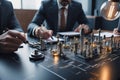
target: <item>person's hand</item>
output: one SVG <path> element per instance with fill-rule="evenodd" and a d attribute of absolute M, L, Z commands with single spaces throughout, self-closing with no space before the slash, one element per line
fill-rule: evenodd
<path fill-rule="evenodd" d="M 78 32 L 83 28 L 84 29 L 84 33 L 87 34 L 90 32 L 89 26 L 84 24 L 79 25 L 74 31 L 77 32 Z"/>
<path fill-rule="evenodd" d="M 120 32 L 118 32 L 118 28 L 115 28 L 113 31 L 114 34 L 120 35 Z"/>
<path fill-rule="evenodd" d="M 39 38 L 41 37 L 45 39 L 47 39 L 52 36 L 53 32 L 52 30 L 48 30 L 44 27 L 39 27 L 35 29 L 35 36 Z"/>
<path fill-rule="evenodd" d="M 10 30 L 6 32 L 1 35 L 0 36 L 0 51 L 3 53 L 8 53 L 13 52 L 17 50 L 21 43 L 25 42 L 26 40 L 24 33 L 19 32 L 14 30 Z"/>

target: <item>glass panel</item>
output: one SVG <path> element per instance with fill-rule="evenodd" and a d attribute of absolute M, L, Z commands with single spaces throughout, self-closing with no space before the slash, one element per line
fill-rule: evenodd
<path fill-rule="evenodd" d="M 85 14 L 89 14 L 90 16 L 91 12 L 91 8 L 92 0 L 77 0 L 75 1 L 81 2 L 83 9 L 85 13 Z"/>
<path fill-rule="evenodd" d="M 17 9 L 21 9 L 21 0 L 9 0 L 7 1 L 11 1 L 13 5 L 14 8 Z"/>
<path fill-rule="evenodd" d="M 26 9 L 39 9 L 40 3 L 41 5 L 41 0 L 23 0 L 23 7 L 21 8 Z"/>

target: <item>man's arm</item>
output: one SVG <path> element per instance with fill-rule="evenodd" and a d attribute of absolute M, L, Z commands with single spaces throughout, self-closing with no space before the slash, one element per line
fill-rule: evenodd
<path fill-rule="evenodd" d="M 89 24 L 85 14 L 82 8 L 82 4 L 80 2 L 79 5 L 79 9 L 80 13 L 79 11 L 78 23 L 81 24 Z"/>
<path fill-rule="evenodd" d="M 24 42 L 26 42 L 26 39 L 24 33 L 19 32 L 19 31 L 14 30 L 10 30 L 0 35 L 0 51 L 3 53 L 10 53 L 16 51 L 20 45 L 21 44 Z"/>
<path fill-rule="evenodd" d="M 14 10 L 11 2 L 8 1 L 8 2 L 10 9 L 10 13 L 8 19 L 7 27 L 10 29 L 14 29 L 18 31 L 23 32 L 22 28 L 19 23 L 14 12 Z"/>
<path fill-rule="evenodd" d="M 43 4 L 44 6 L 44 2 L 41 2 L 41 5 L 39 9 L 36 13 L 31 23 L 29 24 L 28 29 L 28 35 L 32 36 L 36 36 L 35 35 L 34 33 L 36 32 L 34 32 L 36 28 L 40 27 L 45 19 L 45 14 Z"/>
<path fill-rule="evenodd" d="M 76 27 L 74 31 L 79 32 L 81 28 L 83 28 L 85 33 L 86 34 L 90 33 L 92 30 L 92 29 L 89 24 L 88 19 L 87 19 L 85 14 L 82 8 L 82 6 L 80 2 L 79 5 L 80 10 L 79 8 L 80 11 L 79 14 L 80 12 L 77 22 L 78 20 L 79 26 L 77 28 Z"/>

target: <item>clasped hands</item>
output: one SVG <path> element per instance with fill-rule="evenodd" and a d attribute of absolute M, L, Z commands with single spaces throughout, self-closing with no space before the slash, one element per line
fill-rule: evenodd
<path fill-rule="evenodd" d="M 53 32 L 54 31 L 50 30 L 47 29 L 43 26 L 36 28 L 35 31 L 35 36 L 38 38 L 43 37 L 41 38 L 47 39 L 52 36 Z M 89 26 L 85 24 L 83 24 L 79 25 L 74 31 L 77 32 L 81 31 L 79 30 L 83 28 L 84 30 L 85 35 L 86 34 L 90 32 Z"/>

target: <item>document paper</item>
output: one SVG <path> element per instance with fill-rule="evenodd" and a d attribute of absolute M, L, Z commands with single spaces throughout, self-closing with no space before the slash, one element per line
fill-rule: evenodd
<path fill-rule="evenodd" d="M 120 36 L 120 35 L 115 35 L 114 33 L 108 32 L 101 32 L 100 36 L 103 37 L 104 37 L 104 35 L 107 37 L 111 37 L 113 35 L 115 37 Z M 99 36 L 99 34 L 97 33 L 95 34 L 93 35 L 95 36 Z"/>
<path fill-rule="evenodd" d="M 51 43 L 57 42 L 58 39 L 54 36 L 51 37 L 46 40 L 43 40 L 48 43 L 53 42 Z M 64 39 L 59 38 L 59 41 L 64 41 Z"/>

